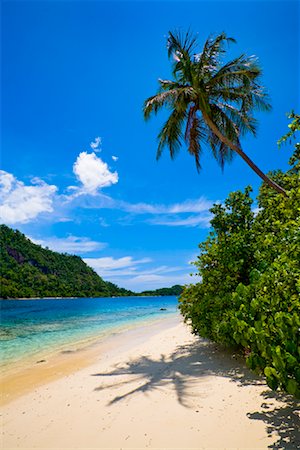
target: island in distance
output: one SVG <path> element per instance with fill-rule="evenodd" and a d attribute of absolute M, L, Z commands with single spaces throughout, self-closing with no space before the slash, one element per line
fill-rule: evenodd
<path fill-rule="evenodd" d="M 78 256 L 55 252 L 34 243 L 18 230 L 14 230 L 5 225 L 0 225 L 0 298 L 5 299 L 30 298 L 61 297 L 105 297 L 141 295 L 150 296 L 162 296 L 173 295 L 178 296 L 182 293 L 183 287 L 178 285 L 168 288 L 163 288 L 136 293 L 119 287 L 113 283 L 104 280 Z"/>

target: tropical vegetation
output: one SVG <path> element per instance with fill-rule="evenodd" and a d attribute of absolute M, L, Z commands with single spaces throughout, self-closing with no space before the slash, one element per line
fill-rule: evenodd
<path fill-rule="evenodd" d="M 148 290 L 141 292 L 140 296 L 141 295 L 150 296 L 180 296 L 183 291 L 183 286 L 179 285 L 174 285 L 174 286 L 167 288 L 166 287 L 160 288 L 153 290 Z"/>
<path fill-rule="evenodd" d="M 197 38 L 190 33 L 169 32 L 167 43 L 169 58 L 173 58 L 172 70 L 173 80 L 159 79 L 160 90 L 157 94 L 148 98 L 144 104 L 144 116 L 146 120 L 165 106 L 170 112 L 169 117 L 158 135 L 159 141 L 157 153 L 157 159 L 161 156 L 163 149 L 167 146 L 173 159 L 185 141 L 189 152 L 195 159 L 197 170 L 201 168 L 200 159 L 204 144 L 208 144 L 214 157 L 223 169 L 224 163 L 232 160 L 234 154 L 240 155 L 247 164 L 272 188 L 281 194 L 286 195 L 284 188 L 260 170 L 242 149 L 240 139 L 248 132 L 256 134 L 257 122 L 253 115 L 254 110 L 269 111 L 271 107 L 265 89 L 260 83 L 262 72 L 256 58 L 243 55 L 222 64 L 222 60 L 226 53 L 225 45 L 236 41 L 223 33 L 207 39 L 201 52 L 197 52 Z"/>
<path fill-rule="evenodd" d="M 243 351 L 250 368 L 264 374 L 271 389 L 281 388 L 291 394 L 300 397 L 300 144 L 296 144 L 295 151 L 290 160 L 290 168 L 287 172 L 277 171 L 270 174 L 288 193 L 288 198 L 277 194 L 263 183 L 258 196 L 256 212 L 253 208 L 253 201 L 250 196 L 251 188 L 231 193 L 223 205 L 217 204 L 211 210 L 213 217 L 211 222 L 212 230 L 206 240 L 200 244 L 200 254 L 195 262 L 201 281 L 195 285 L 187 286 L 180 299 L 180 309 L 186 321 L 191 324 L 194 333 Z M 292 113 L 289 133 L 282 138 L 279 143 L 289 140 L 300 127 L 300 116 Z"/>
<path fill-rule="evenodd" d="M 86 297 L 131 296 L 141 295 L 146 296 L 180 296 L 184 287 L 177 285 L 167 288 L 161 288 L 153 290 L 149 290 L 138 293 L 122 288 L 111 282 L 105 281 L 78 256 L 54 252 L 33 243 L 23 234 L 4 225 L 0 225 L 0 298 L 23 298 L 66 297 Z"/>
<path fill-rule="evenodd" d="M 131 295 L 133 292 L 120 288 L 112 283 L 105 281 L 78 256 L 58 253 L 42 247 L 33 243 L 23 234 L 4 225 L 0 225 L 0 246 L 1 250 L 0 261 L 0 298 L 7 298 L 57 297 L 94 297 Z"/>

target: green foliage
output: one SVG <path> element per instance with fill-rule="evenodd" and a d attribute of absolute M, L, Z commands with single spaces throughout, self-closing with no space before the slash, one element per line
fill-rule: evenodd
<path fill-rule="evenodd" d="M 163 288 L 138 294 L 126 289 L 119 287 L 113 283 L 104 280 L 94 272 L 94 270 L 85 264 L 79 256 L 64 254 L 51 251 L 33 243 L 21 233 L 13 230 L 4 225 L 0 225 L 0 298 L 67 297 L 92 297 L 150 295 L 173 295 L 178 296 L 182 293 L 183 287 L 178 285 L 168 288 Z"/>
<path fill-rule="evenodd" d="M 268 385 L 272 389 L 281 388 L 296 397 L 300 396 L 300 205 L 299 151 L 296 145 L 296 150 L 290 161 L 291 169 L 284 173 L 278 171 L 272 175 L 288 192 L 288 198 L 276 194 L 265 185 L 261 187 L 258 199 L 258 212 L 255 217 L 251 209 L 250 189 L 246 188 L 245 193 L 237 192 L 231 193 L 224 206 L 216 205 L 211 209 L 214 215 L 212 222 L 213 230 L 206 241 L 200 245 L 201 252 L 196 263 L 203 281 L 196 285 L 187 287 L 180 298 L 180 309 L 186 321 L 190 322 L 194 332 L 219 342 L 241 348 L 247 357 L 247 362 L 250 368 L 264 374 Z"/>
<path fill-rule="evenodd" d="M 175 285 L 169 288 L 161 288 L 154 290 L 149 290 L 141 292 L 140 296 L 141 295 L 150 296 L 180 296 L 183 290 L 183 286 L 177 285 Z"/>
<path fill-rule="evenodd" d="M 0 298 L 7 298 L 57 297 L 92 297 L 129 295 L 132 293 L 124 289 L 121 289 L 112 283 L 106 282 L 94 272 L 94 270 L 85 264 L 80 257 L 72 255 L 56 253 L 33 243 L 18 231 L 15 231 L 4 225 L 0 225 L 0 246 L 1 250 L 0 261 Z"/>
<path fill-rule="evenodd" d="M 289 119 L 292 119 L 291 123 L 288 125 L 289 129 L 290 129 L 288 133 L 287 133 L 278 140 L 277 144 L 280 146 L 284 143 L 288 142 L 289 140 L 291 143 L 292 138 L 295 137 L 295 133 L 300 129 L 300 115 L 296 114 L 295 114 L 293 110 L 288 116 Z M 296 147 L 300 145 L 296 144 Z"/>

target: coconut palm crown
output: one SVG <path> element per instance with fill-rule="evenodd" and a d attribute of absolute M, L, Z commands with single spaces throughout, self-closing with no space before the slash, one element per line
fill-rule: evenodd
<path fill-rule="evenodd" d="M 172 69 L 173 80 L 165 80 L 159 79 L 160 88 L 158 94 L 147 99 L 144 104 L 144 116 L 147 120 L 153 113 L 157 113 L 161 108 L 166 107 L 171 111 L 168 119 L 158 135 L 159 141 L 157 153 L 157 159 L 159 159 L 165 146 L 169 148 L 171 158 L 174 158 L 185 141 L 189 152 L 195 159 L 197 170 L 201 168 L 200 161 L 203 145 L 207 145 L 211 148 L 213 155 L 223 169 L 224 163 L 230 161 L 235 153 L 239 154 L 245 161 L 267 184 L 278 192 L 286 195 L 285 190 L 264 174 L 242 150 L 240 142 L 240 138 L 248 132 L 256 134 L 257 120 L 251 115 L 254 110 L 270 111 L 271 107 L 266 92 L 259 82 L 262 72 L 255 57 L 249 57 L 242 55 L 222 65 L 221 60 L 226 52 L 226 44 L 236 41 L 232 38 L 227 37 L 225 33 L 207 39 L 201 53 L 196 52 L 197 39 L 188 31 L 187 33 L 175 32 L 169 32 L 167 43 L 168 54 L 169 58 L 173 58 L 173 65 Z"/>

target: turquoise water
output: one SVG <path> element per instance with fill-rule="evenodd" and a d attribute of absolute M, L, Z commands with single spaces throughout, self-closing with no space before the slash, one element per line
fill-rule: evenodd
<path fill-rule="evenodd" d="M 20 363 L 24 360 L 32 357 L 41 358 L 53 352 L 76 350 L 82 347 L 121 330 L 127 329 L 137 324 L 154 320 L 176 314 L 177 310 L 177 298 L 173 296 L 167 297 L 136 297 L 102 298 L 58 299 L 14 300 L 0 300 L 1 315 L 0 356 L 2 363 L 7 367 Z"/>

